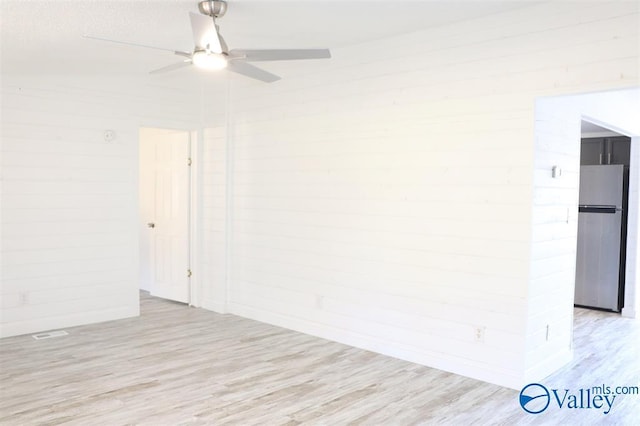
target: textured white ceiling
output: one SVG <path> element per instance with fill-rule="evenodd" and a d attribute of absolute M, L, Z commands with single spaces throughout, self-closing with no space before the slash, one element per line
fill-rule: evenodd
<path fill-rule="evenodd" d="M 85 39 L 83 34 L 150 45 L 177 50 L 191 50 L 193 46 L 188 15 L 189 11 L 197 12 L 197 0 L 0 0 L 1 14 L 1 68 L 3 73 L 141 73 L 181 60 L 168 52 L 117 45 Z M 221 31 L 231 48 L 303 48 L 327 47 L 334 49 L 363 42 L 502 12 L 530 4 L 525 1 L 448 0 L 430 1 L 345 1 L 327 0 L 323 1 L 301 0 L 295 1 L 229 0 L 228 12 L 219 22 Z"/>

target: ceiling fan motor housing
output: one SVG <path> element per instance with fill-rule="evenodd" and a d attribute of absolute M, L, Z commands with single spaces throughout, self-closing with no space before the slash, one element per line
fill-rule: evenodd
<path fill-rule="evenodd" d="M 200 13 L 217 18 L 224 16 L 227 10 L 227 2 L 220 0 L 204 0 L 198 3 L 198 8 Z"/>

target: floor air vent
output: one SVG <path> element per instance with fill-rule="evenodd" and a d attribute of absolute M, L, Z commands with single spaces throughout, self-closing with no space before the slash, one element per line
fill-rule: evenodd
<path fill-rule="evenodd" d="M 36 334 L 32 335 L 33 338 L 37 340 L 52 338 L 64 336 L 68 335 L 68 332 L 60 330 L 56 331 L 54 331 Z"/>

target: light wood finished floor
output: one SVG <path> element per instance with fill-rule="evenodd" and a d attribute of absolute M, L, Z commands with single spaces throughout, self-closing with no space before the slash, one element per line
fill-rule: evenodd
<path fill-rule="evenodd" d="M 539 415 L 525 414 L 518 404 L 518 392 L 230 315 L 221 315 L 142 295 L 142 317 L 68 329 L 69 336 L 37 341 L 26 335 L 0 340 L 0 425 L 122 425 L 126 424 L 169 425 L 229 424 L 234 425 L 360 424 L 373 425 L 445 424 L 457 425 L 478 424 L 640 424 L 640 396 L 618 397 L 610 414 L 587 410 L 550 409 Z M 542 382 L 562 389 L 603 384 L 616 385 L 638 385 L 640 376 L 640 323 L 612 314 L 576 309 L 575 362 Z"/>

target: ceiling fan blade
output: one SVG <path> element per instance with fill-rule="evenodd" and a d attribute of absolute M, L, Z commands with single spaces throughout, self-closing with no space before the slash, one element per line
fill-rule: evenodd
<path fill-rule="evenodd" d="M 274 82 L 281 79 L 281 77 L 271 73 L 247 63 L 239 61 L 228 61 L 227 69 L 233 72 L 255 79 L 265 82 L 269 83 Z"/>
<path fill-rule="evenodd" d="M 203 49 L 208 49 L 215 53 L 222 53 L 223 49 L 214 20 L 210 17 L 190 12 L 191 24 L 196 48 Z"/>
<path fill-rule="evenodd" d="M 159 74 L 168 72 L 188 66 L 192 64 L 191 60 L 186 60 L 181 62 L 172 64 L 149 72 L 149 74 Z"/>
<path fill-rule="evenodd" d="M 229 52 L 231 56 L 240 56 L 245 60 L 250 62 L 257 61 L 268 61 L 291 60 L 316 59 L 322 59 L 331 58 L 331 54 L 329 49 L 234 49 Z"/>
<path fill-rule="evenodd" d="M 172 49 L 162 48 L 154 46 L 147 45 L 136 43 L 125 41 L 121 41 L 109 39 L 88 35 L 83 35 L 83 38 L 113 43 L 131 46 L 146 48 L 165 51 L 174 52 L 178 53 Z"/>

